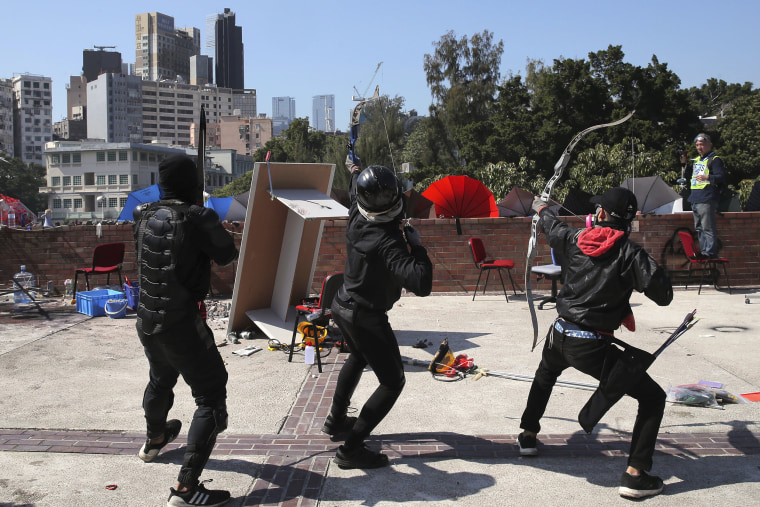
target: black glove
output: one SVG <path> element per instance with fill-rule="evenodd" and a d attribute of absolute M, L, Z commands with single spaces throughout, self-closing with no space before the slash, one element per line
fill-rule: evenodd
<path fill-rule="evenodd" d="M 536 197 L 535 197 L 531 207 L 538 214 L 542 208 L 547 207 L 548 203 L 545 201 L 539 196 L 538 196 Z"/>
<path fill-rule="evenodd" d="M 421 239 L 419 234 L 410 224 L 406 224 L 403 229 L 406 240 L 409 245 L 413 247 L 417 246 L 421 248 L 422 244 Z"/>

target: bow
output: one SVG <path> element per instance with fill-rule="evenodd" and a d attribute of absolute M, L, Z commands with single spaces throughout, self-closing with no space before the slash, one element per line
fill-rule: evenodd
<path fill-rule="evenodd" d="M 206 133 L 206 120 L 205 109 L 203 105 L 201 105 L 200 117 L 198 149 L 198 153 L 196 166 L 197 170 L 198 200 L 200 206 L 203 206 L 205 199 L 205 155 Z"/>
<path fill-rule="evenodd" d="M 577 134 L 570 142 L 565 149 L 554 167 L 554 174 L 547 183 L 540 197 L 544 201 L 548 202 L 550 198 L 553 187 L 562 175 L 565 168 L 569 161 L 570 154 L 581 139 L 594 130 L 618 125 L 623 123 L 632 117 L 636 110 L 634 110 L 623 118 L 613 122 L 593 126 L 586 129 Z M 533 327 L 533 342 L 531 352 L 535 349 L 538 337 L 538 326 L 537 317 L 532 297 L 531 280 L 531 268 L 536 255 L 538 234 L 538 224 L 540 217 L 538 212 L 533 217 L 531 225 L 531 236 L 529 241 L 525 272 L 526 297 L 528 301 Z"/>
<path fill-rule="evenodd" d="M 379 84 L 375 89 L 374 93 L 372 97 L 361 100 L 354 108 L 351 115 L 350 130 L 350 135 L 348 147 L 349 151 L 349 156 L 354 164 L 359 165 L 359 160 L 355 153 L 355 143 L 359 135 L 359 125 L 361 118 L 362 111 L 367 104 L 379 98 Z"/>

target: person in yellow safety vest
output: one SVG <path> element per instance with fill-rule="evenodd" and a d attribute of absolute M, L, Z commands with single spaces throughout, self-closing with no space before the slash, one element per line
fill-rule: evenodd
<path fill-rule="evenodd" d="M 725 168 L 722 160 L 715 154 L 710 136 L 701 132 L 694 140 L 699 156 L 693 160 L 693 167 L 690 187 L 691 191 L 688 200 L 691 204 L 696 229 L 702 254 L 708 257 L 717 257 L 718 251 L 718 241 L 716 229 L 716 217 L 720 199 L 721 188 L 725 180 Z"/>

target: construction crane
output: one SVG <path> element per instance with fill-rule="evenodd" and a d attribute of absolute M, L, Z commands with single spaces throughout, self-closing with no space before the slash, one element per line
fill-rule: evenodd
<path fill-rule="evenodd" d="M 93 47 L 98 50 L 102 51 L 105 49 L 114 49 L 118 46 L 102 46 L 94 45 Z"/>
<path fill-rule="evenodd" d="M 359 95 L 359 92 L 355 85 L 353 88 L 357 94 L 357 96 L 352 96 L 352 100 L 358 102 L 366 100 L 366 95 L 375 79 L 378 72 L 383 63 L 382 61 L 378 63 L 376 68 L 370 80 L 363 93 Z"/>

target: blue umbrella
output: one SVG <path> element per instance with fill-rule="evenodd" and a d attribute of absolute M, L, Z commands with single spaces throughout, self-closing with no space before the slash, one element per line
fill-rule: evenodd
<path fill-rule="evenodd" d="M 205 203 L 205 207 L 215 210 L 219 216 L 221 221 L 244 221 L 246 216 L 246 206 L 234 197 L 209 197 Z"/>
<path fill-rule="evenodd" d="M 134 208 L 143 203 L 154 202 L 160 200 L 164 194 L 157 183 L 148 187 L 131 193 L 128 197 L 123 209 L 118 218 L 117 221 L 129 221 L 133 220 L 133 212 Z"/>

